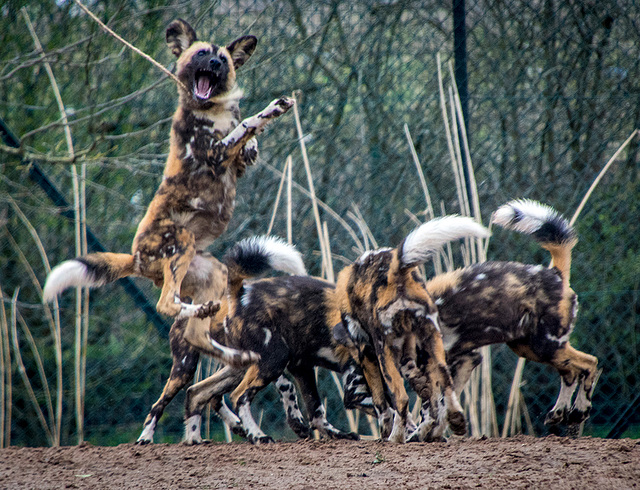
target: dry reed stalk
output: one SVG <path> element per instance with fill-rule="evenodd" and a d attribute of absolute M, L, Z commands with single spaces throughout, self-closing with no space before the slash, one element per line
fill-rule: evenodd
<path fill-rule="evenodd" d="M 461 123 L 460 128 L 462 139 L 467 171 L 469 178 L 470 187 L 468 190 L 471 194 L 471 205 L 472 215 L 478 223 L 482 224 L 482 219 L 481 215 L 479 198 L 475 176 L 475 172 L 473 167 L 466 128 L 466 124 L 462 110 L 460 97 L 454 75 L 452 62 L 448 62 L 451 81 L 453 86 L 454 100 L 457 116 Z M 488 243 L 488 238 L 483 242 L 482 238 L 475 239 L 478 252 L 478 261 L 482 262 L 486 261 L 486 247 L 483 245 Z"/>
<path fill-rule="evenodd" d="M 355 203 L 352 203 L 353 215 L 356 216 L 360 226 L 364 233 L 366 234 L 374 249 L 378 249 L 379 246 L 376 240 L 371 231 L 371 230 L 358 207 Z"/>
<path fill-rule="evenodd" d="M 474 370 L 471 377 L 472 381 L 468 384 L 466 388 L 468 396 L 465 397 L 465 399 L 469 415 L 469 423 L 472 437 L 480 438 L 482 434 L 478 410 L 479 388 L 480 384 L 479 377 L 480 379 L 480 374 L 478 370 Z"/>
<path fill-rule="evenodd" d="M 102 29 L 127 47 L 151 63 L 162 71 L 171 78 L 186 91 L 189 89 L 172 73 L 166 68 L 150 56 L 148 55 L 125 40 L 108 27 L 84 5 L 78 0 L 73 1 L 92 19 L 99 24 Z"/>
<path fill-rule="evenodd" d="M 522 392 L 520 394 L 520 405 L 522 409 L 522 414 L 524 418 L 527 429 L 529 435 L 535 436 L 535 432 L 528 408 L 524 399 Z"/>
<path fill-rule="evenodd" d="M 290 163 L 291 156 L 288 156 L 285 162 L 283 169 L 282 178 L 281 177 L 276 197 L 272 214 L 268 228 L 266 234 L 270 236 L 275 220 L 276 214 L 278 209 L 281 196 L 282 190 L 284 186 L 285 178 L 288 167 Z"/>
<path fill-rule="evenodd" d="M 0 448 L 9 447 L 11 442 L 12 393 L 11 359 L 10 350 L 10 341 L 8 324 L 4 302 L 4 296 L 2 290 L 2 285 L 0 284 L 0 367 L 1 374 L 0 379 L 2 385 L 2 390 L 0 402 L 1 406 L 0 411 Z"/>
<path fill-rule="evenodd" d="M 443 80 L 441 69 L 441 62 L 440 53 L 437 53 L 437 70 L 439 90 L 439 94 L 441 109 L 445 130 L 445 134 L 453 172 L 455 180 L 458 195 L 457 195 L 461 214 L 464 215 L 463 198 L 460 192 L 461 187 L 460 178 L 457 170 L 457 166 L 455 154 L 448 115 L 447 114 Z"/>
<path fill-rule="evenodd" d="M 11 303 L 11 330 L 14 349 L 14 353 L 17 367 L 20 375 L 27 391 L 28 397 L 32 404 L 38 418 L 43 428 L 50 445 L 53 445 L 54 439 L 50 428 L 39 405 L 38 401 L 26 371 L 21 355 L 17 332 L 17 299 L 19 292 L 19 287 L 14 293 Z"/>
<path fill-rule="evenodd" d="M 331 255 L 331 247 L 329 234 L 327 224 L 325 220 L 322 224 L 324 245 L 326 251 L 327 257 L 327 264 L 326 279 L 332 283 L 335 283 L 335 277 Z"/>
<path fill-rule="evenodd" d="M 44 367 L 42 363 L 40 355 L 36 347 L 30 332 L 27 326 L 21 322 L 26 333 L 34 356 L 43 387 L 46 402 L 49 415 L 53 421 L 53 426 L 57 425 L 53 410 L 52 399 L 50 389 L 44 371 Z M 40 286 L 34 271 L 26 257 L 13 237 L 7 230 L 6 235 L 11 246 L 13 247 L 21 262 L 24 266 L 34 286 L 39 292 L 41 294 Z"/>
<path fill-rule="evenodd" d="M 36 32 L 31 22 L 26 8 L 22 6 L 21 11 L 28 29 L 47 73 L 61 116 L 69 157 L 75 160 L 75 154 L 72 137 L 67 114 L 55 76 L 45 54 Z M 84 395 L 80 389 L 81 366 L 80 357 L 83 324 L 82 319 L 82 287 L 77 287 L 76 292 L 76 360 L 75 364 L 76 370 L 76 412 L 79 443 L 83 442 L 83 424 L 84 414 L 82 408 Z M 80 209 L 85 207 L 83 202 L 81 203 L 77 170 L 76 166 L 72 163 L 71 168 L 73 187 L 76 242 L 76 254 L 81 255 L 87 252 L 82 247 L 81 215 L 84 211 Z M 56 422 L 56 430 L 54 434 L 54 445 L 58 446 L 60 442 L 61 414 L 61 399 L 60 401 L 60 414 Z M 59 385 L 59 393 L 61 398 L 62 382 L 60 378 Z M 86 242 L 86 228 L 85 230 L 85 244 Z M 88 323 L 88 312 L 86 318 Z"/>
<path fill-rule="evenodd" d="M 522 379 L 522 375 L 525 363 L 525 358 L 519 358 L 514 374 L 511 386 L 505 418 L 503 426 L 502 437 L 506 438 L 510 427 L 512 418 L 514 418 L 514 407 L 517 403 L 520 391 L 519 386 Z"/>
<path fill-rule="evenodd" d="M 417 170 L 426 203 L 426 216 L 427 220 L 433 219 L 435 216 L 432 205 L 431 198 L 421 165 L 420 161 L 418 156 L 407 124 L 405 122 L 404 127 L 405 135 L 407 139 L 412 157 Z"/>
<path fill-rule="evenodd" d="M 301 151 L 303 161 L 305 169 L 312 206 L 321 253 L 323 263 L 321 268 L 325 270 L 329 267 L 325 262 L 327 259 L 327 255 L 323 245 L 322 234 L 322 227 L 319 212 L 317 198 L 316 198 L 312 175 L 302 128 L 295 93 L 292 93 L 292 98 L 294 99 L 294 103 L 293 107 L 295 120 Z"/>
<path fill-rule="evenodd" d="M 574 225 L 579 215 L 593 192 L 613 163 L 624 149 L 640 131 L 639 129 L 635 129 L 605 165 L 591 185 L 590 187 L 581 201 L 570 221 L 570 225 Z"/>
<path fill-rule="evenodd" d="M 354 241 L 356 245 L 356 249 L 359 254 L 364 253 L 365 249 L 353 228 L 328 205 L 321 200 L 316 198 L 317 205 L 321 208 L 341 225 Z M 308 198 L 311 198 L 311 193 L 306 189 L 296 182 L 292 182 L 292 187 L 294 187 Z M 282 175 L 282 172 L 268 163 L 264 163 L 265 167 L 275 174 L 278 175 Z"/>
<path fill-rule="evenodd" d="M 289 163 L 287 173 L 287 240 L 290 245 L 292 244 L 292 205 L 292 158 L 293 157 L 289 156 Z"/>

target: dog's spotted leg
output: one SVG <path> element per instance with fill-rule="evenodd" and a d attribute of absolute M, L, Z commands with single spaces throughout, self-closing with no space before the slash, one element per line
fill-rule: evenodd
<path fill-rule="evenodd" d="M 387 404 L 386 391 L 385 386 L 377 359 L 372 351 L 370 346 L 366 345 L 359 348 L 359 362 L 361 367 L 367 384 L 371 392 L 372 400 L 378 421 L 382 441 L 388 439 L 391 433 L 393 420 L 394 410 Z"/>
<path fill-rule="evenodd" d="M 353 360 L 349 360 L 346 364 L 342 374 L 343 390 L 344 393 L 343 398 L 344 405 L 346 409 L 358 409 L 371 416 L 376 416 L 375 409 L 373 403 L 372 395 L 361 368 Z"/>
<path fill-rule="evenodd" d="M 186 305 L 180 301 L 180 288 L 183 280 L 188 271 L 189 266 L 195 255 L 195 240 L 193 234 L 184 228 L 167 231 L 163 233 L 161 229 L 156 232 L 164 238 L 173 241 L 162 248 L 163 258 L 158 260 L 163 260 L 163 284 L 161 294 L 156 307 L 157 311 L 168 316 L 176 317 Z"/>
<path fill-rule="evenodd" d="M 193 317 L 201 319 L 214 316 L 220 309 L 221 305 L 219 301 L 211 301 L 201 304 L 190 304 L 182 302 L 179 296 L 177 294 L 174 298 L 174 302 L 180 306 L 179 312 L 176 316 L 176 318 L 189 318 Z"/>
<path fill-rule="evenodd" d="M 550 410 L 545 419 L 545 425 L 553 425 L 558 424 L 566 420 L 567 414 L 571 404 L 573 395 L 578 384 L 576 379 L 571 385 L 567 384 L 564 377 L 561 377 L 561 386 L 559 394 L 554 407 Z"/>
<path fill-rule="evenodd" d="M 246 433 L 242 425 L 242 422 L 239 418 L 226 404 L 222 396 L 220 395 L 213 398 L 210 403 L 212 408 L 221 419 L 229 428 L 233 433 L 241 437 L 246 438 Z"/>
<path fill-rule="evenodd" d="M 380 369 L 390 391 L 391 404 L 394 408 L 396 412 L 391 433 L 388 439 L 391 442 L 404 443 L 406 439 L 406 429 L 409 398 L 404 387 L 404 381 L 396 366 L 394 356 L 388 345 L 385 345 L 383 339 L 375 339 L 376 352 L 380 363 Z"/>
<path fill-rule="evenodd" d="M 239 151 L 251 138 L 261 133 L 264 129 L 269 121 L 287 112 L 294 105 L 294 100 L 287 97 L 282 97 L 273 101 L 263 110 L 257 114 L 244 120 L 224 138 L 215 144 L 213 151 L 218 152 L 225 151 L 231 153 L 235 151 Z"/>
<path fill-rule="evenodd" d="M 314 369 L 306 366 L 290 366 L 290 371 L 298 383 L 309 415 L 311 426 L 317 430 L 322 436 L 334 439 L 348 439 L 355 440 L 359 439 L 358 434 L 344 432 L 334 427 L 326 418 L 326 412 L 319 395 L 316 382 Z"/>
<path fill-rule="evenodd" d="M 441 333 L 438 327 L 438 317 L 416 315 L 414 326 L 419 333 L 422 346 L 420 362 L 422 366 L 427 387 L 426 392 L 431 392 L 429 396 L 421 397 L 425 399 L 431 398 L 432 404 L 432 414 L 436 406 L 436 422 L 435 438 L 439 439 L 444 431 L 445 423 L 440 420 L 443 405 L 446 412 L 446 419 L 455 435 L 461 436 L 466 434 L 466 422 L 463 411 L 454 388 L 454 383 L 448 366 L 446 362 L 446 354 Z"/>
<path fill-rule="evenodd" d="M 247 434 L 247 439 L 254 444 L 258 445 L 271 443 L 275 441 L 264 433 L 254 419 L 251 412 L 251 403 L 257 392 L 270 382 L 261 377 L 258 365 L 252 365 L 247 370 L 243 379 L 233 392 L 230 397 L 236 412 L 241 420 Z"/>
<path fill-rule="evenodd" d="M 245 371 L 226 366 L 209 377 L 193 385 L 187 390 L 187 394 L 185 402 L 185 438 L 184 443 L 190 445 L 202 442 L 200 431 L 201 415 L 208 402 L 216 397 L 221 397 L 235 388 L 241 382 Z M 221 411 L 221 417 L 225 420 L 222 409 Z"/>
<path fill-rule="evenodd" d="M 160 397 L 152 407 L 145 420 L 143 430 L 137 441 L 137 444 L 145 444 L 152 443 L 155 429 L 158 421 L 161 417 L 165 408 L 172 400 L 179 391 L 192 381 L 196 370 L 199 357 L 198 352 L 190 347 L 183 339 L 183 336 L 186 320 L 175 320 L 172 326 L 169 335 L 173 362 L 169 378 L 166 383 L 162 393 Z"/>
<path fill-rule="evenodd" d="M 295 432 L 297 436 L 304 439 L 310 437 L 311 433 L 311 429 L 305 420 L 303 415 L 298 405 L 296 394 L 296 389 L 293 383 L 288 380 L 286 376 L 282 375 L 276 380 L 276 386 L 281 399 L 289 427 Z"/>
<path fill-rule="evenodd" d="M 466 353 L 447 357 L 447 363 L 449 366 L 454 385 L 454 390 L 459 398 L 468 381 L 469 380 L 474 369 L 482 363 L 482 354 L 476 350 Z"/>
<path fill-rule="evenodd" d="M 546 417 L 545 424 L 555 424 L 561 422 L 576 424 L 588 419 L 591 408 L 591 400 L 594 382 L 597 375 L 597 358 L 574 349 L 567 341 L 555 352 L 550 364 L 558 370 L 561 376 L 561 389 L 556 404 Z M 578 385 L 579 387 L 575 402 L 571 407 L 571 398 Z"/>

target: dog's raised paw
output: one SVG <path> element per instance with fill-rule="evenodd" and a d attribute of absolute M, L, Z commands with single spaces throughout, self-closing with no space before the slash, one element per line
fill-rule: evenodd
<path fill-rule="evenodd" d="M 195 317 L 202 319 L 209 317 L 213 317 L 220 309 L 221 305 L 219 301 L 213 302 L 214 301 L 209 301 L 201 305 L 201 306 L 196 313 Z"/>

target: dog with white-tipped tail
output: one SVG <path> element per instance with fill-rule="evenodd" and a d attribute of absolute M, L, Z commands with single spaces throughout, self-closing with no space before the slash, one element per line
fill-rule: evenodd
<path fill-rule="evenodd" d="M 446 363 L 437 305 L 425 288 L 418 267 L 449 242 L 467 237 L 485 238 L 491 235 L 487 229 L 470 218 L 457 216 L 446 216 L 425 223 L 412 232 L 396 247 L 367 252 L 351 265 L 344 268 L 339 274 L 336 289 L 337 308 L 340 312 L 342 321 L 334 326 L 334 338 L 350 347 L 352 355 L 362 368 L 373 399 L 383 437 L 395 442 L 404 442 L 408 424 L 408 396 L 404 387 L 404 379 L 408 380 L 414 391 L 424 400 L 432 404 L 433 410 L 432 418 L 437 418 L 438 402 L 444 399 L 447 420 L 456 434 L 464 434 L 466 430 L 464 415 L 453 387 L 453 381 Z M 418 359 L 418 352 L 423 353 L 424 360 Z"/>

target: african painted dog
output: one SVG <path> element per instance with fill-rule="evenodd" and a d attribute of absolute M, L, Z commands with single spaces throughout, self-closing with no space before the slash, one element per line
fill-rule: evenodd
<path fill-rule="evenodd" d="M 484 345 L 506 343 L 516 354 L 529 360 L 552 365 L 561 375 L 561 388 L 555 405 L 547 415 L 545 424 L 580 423 L 589 417 L 593 385 L 597 370 L 597 358 L 574 349 L 568 341 L 575 323 L 578 304 L 577 294 L 570 287 L 571 252 L 577 241 L 576 233 L 567 220 L 550 207 L 531 200 L 515 200 L 499 208 L 493 215 L 493 222 L 500 226 L 530 235 L 551 254 L 552 264 L 550 268 L 513 262 L 486 262 L 438 276 L 427 282 L 426 286 L 438 306 L 448 360 L 454 379 L 455 389 L 459 394 L 468 380 L 472 371 L 481 361 L 481 355 L 477 350 Z M 573 405 L 572 398 L 577 387 L 578 391 Z"/>
<path fill-rule="evenodd" d="M 163 288 L 156 309 L 163 314 L 202 317 L 214 314 L 217 304 L 186 304 L 180 300 L 181 285 L 186 275 L 202 276 L 198 270 L 204 261 L 198 255 L 226 229 L 235 207 L 236 181 L 257 158 L 257 148 L 253 137 L 262 132 L 268 121 L 288 111 L 294 100 L 284 97 L 274 101 L 260 113 L 240 123 L 239 102 L 243 92 L 236 85 L 236 70 L 244 64 L 254 51 L 257 41 L 254 36 L 242 36 L 224 48 L 197 39 L 195 31 L 183 20 L 178 19 L 169 25 L 166 32 L 166 42 L 177 58 L 176 75 L 184 86 L 178 86 L 179 105 L 172 122 L 169 154 L 162 181 L 139 225 L 133 241 L 131 254 L 115 253 L 95 253 L 64 262 L 52 270 L 46 282 L 43 297 L 48 300 L 70 286 L 99 286 L 130 275 L 147 277 Z"/>
<path fill-rule="evenodd" d="M 473 370 L 481 361 L 480 347 L 498 343 L 505 343 L 520 356 L 555 367 L 561 375 L 561 389 L 556 403 L 545 419 L 547 424 L 578 423 L 588 418 L 597 366 L 597 358 L 576 350 L 569 344 L 569 336 L 576 320 L 577 296 L 569 286 L 571 251 L 578 241 L 575 232 L 568 222 L 550 207 L 528 200 L 517 200 L 504 205 L 494 213 L 493 222 L 503 227 L 531 235 L 544 248 L 550 251 L 553 261 L 551 268 L 514 262 L 485 262 L 434 277 L 426 283 L 426 290 L 434 299 L 438 309 L 447 361 L 453 377 L 455 391 L 459 395 L 466 384 Z M 430 414 L 431 405 L 427 404 L 422 409 L 422 417 L 431 420 L 432 424 L 424 424 L 411 440 L 439 440 L 446 427 L 446 421 L 441 417 L 434 422 Z M 360 384 L 345 385 L 345 398 L 350 391 L 361 393 L 367 390 Z M 572 406 L 571 400 L 577 386 L 578 393 Z"/>
<path fill-rule="evenodd" d="M 342 319 L 334 326 L 334 338 L 356 348 L 351 350 L 361 366 L 373 397 L 382 435 L 394 442 L 404 442 L 408 425 L 408 396 L 404 387 L 404 376 L 421 398 L 432 403 L 432 410 L 436 410 L 440 398 L 444 397 L 448 420 L 456 433 L 465 433 L 465 419 L 453 387 L 453 383 L 445 358 L 445 353 L 439 323 L 437 306 L 425 288 L 418 271 L 418 266 L 422 264 L 440 247 L 452 240 L 471 236 L 483 238 L 489 235 L 488 230 L 471 219 L 457 216 L 450 216 L 428 221 L 408 235 L 397 248 L 367 252 L 352 264 L 344 268 L 338 276 L 335 298 Z M 427 362 L 420 362 L 418 352 L 427 353 Z M 395 413 L 387 407 L 387 396 Z M 396 417 L 391 429 L 392 416 Z M 429 413 L 435 419 L 437 414 Z"/>
<path fill-rule="evenodd" d="M 259 355 L 261 360 L 244 371 L 228 367 L 205 380 L 190 387 L 187 393 L 187 441 L 194 432 L 199 433 L 200 412 L 213 397 L 215 401 L 232 389 L 231 402 L 242 423 L 248 439 L 255 444 L 273 442 L 256 424 L 251 414 L 251 403 L 256 394 L 271 382 L 279 379 L 278 385 L 287 413 L 289 424 L 300 437 L 307 437 L 309 431 L 297 408 L 293 385 L 283 384 L 283 373 L 286 368 L 296 380 L 301 390 L 311 425 L 325 437 L 357 439 L 357 434 L 341 432 L 329 423 L 317 389 L 314 367 L 318 366 L 335 371 L 343 370 L 335 351 L 331 328 L 339 314 L 330 308 L 334 286 L 328 282 L 304 275 L 271 278 L 245 282 L 249 278 L 269 268 L 268 258 L 273 242 L 262 240 L 239 242 L 227 255 L 225 261 L 229 271 L 228 288 L 228 314 L 224 323 L 225 343 L 240 349 L 248 348 Z M 281 244 L 280 260 L 300 260 L 298 254 L 291 249 L 287 254 L 284 244 Z"/>

